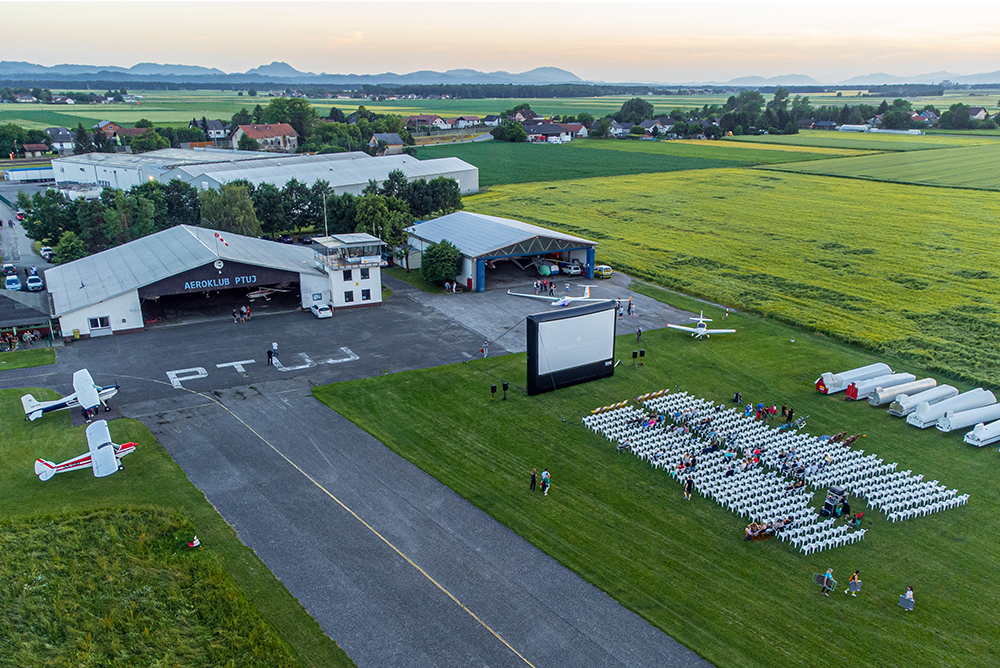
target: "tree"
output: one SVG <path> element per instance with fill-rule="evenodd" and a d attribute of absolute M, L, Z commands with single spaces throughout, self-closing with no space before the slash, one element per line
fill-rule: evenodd
<path fill-rule="evenodd" d="M 793 121 L 789 121 L 785 127 L 783 133 L 787 135 L 798 134 L 799 131 L 797 123 Z"/>
<path fill-rule="evenodd" d="M 263 232 L 272 236 L 286 228 L 284 201 L 284 197 L 281 191 L 274 184 L 265 182 L 255 189 L 251 195 L 257 217 Z"/>
<path fill-rule="evenodd" d="M 620 123 L 635 125 L 653 117 L 654 111 L 653 105 L 641 98 L 636 97 L 629 100 L 623 104 L 619 112 L 615 115 L 615 119 Z"/>
<path fill-rule="evenodd" d="M 54 248 L 54 256 L 53 260 L 55 264 L 59 265 L 79 259 L 87 256 L 88 253 L 83 241 L 74 232 L 70 231 L 62 235 L 61 239 Z"/>
<path fill-rule="evenodd" d="M 587 112 L 583 112 L 577 115 L 577 122 L 583 125 L 589 129 L 593 124 L 595 120 L 594 116 Z"/>
<path fill-rule="evenodd" d="M 79 122 L 74 134 L 74 154 L 86 154 L 94 151 L 94 147 L 91 133 Z"/>
<path fill-rule="evenodd" d="M 255 88 L 251 86 L 248 90 L 248 96 L 252 97 L 256 97 L 257 96 L 257 92 Z"/>
<path fill-rule="evenodd" d="M 240 125 L 248 125 L 252 123 L 252 118 L 250 112 L 248 112 L 246 108 L 241 108 L 241 110 L 233 115 L 231 120 L 231 124 L 234 128 Z"/>
<path fill-rule="evenodd" d="M 247 151 L 255 151 L 259 150 L 259 142 L 245 133 L 240 136 L 237 146 L 238 150 Z"/>
<path fill-rule="evenodd" d="M 170 147 L 170 142 L 160 134 L 151 128 L 145 131 L 142 135 L 133 139 L 130 144 L 133 153 L 141 153 Z"/>
<path fill-rule="evenodd" d="M 112 245 L 120 245 L 155 232 L 155 208 L 152 202 L 138 194 L 129 197 L 122 191 L 114 191 L 113 206 L 106 209 L 103 214 L 104 220 L 104 235 Z"/>
<path fill-rule="evenodd" d="M 461 272 L 462 256 L 461 251 L 449 241 L 443 239 L 442 243 L 430 243 L 423 252 L 420 271 L 423 278 L 429 282 L 434 283 L 453 280 Z"/>
<path fill-rule="evenodd" d="M 313 126 L 319 118 L 316 111 L 307 100 L 300 98 L 281 98 L 272 99 L 264 110 L 264 116 L 267 123 L 289 123 L 299 136 L 301 141 L 306 141 L 312 133 Z"/>
<path fill-rule="evenodd" d="M 330 121 L 341 123 L 346 123 L 347 121 L 346 117 L 343 112 L 336 107 L 331 107 L 328 117 Z"/>
<path fill-rule="evenodd" d="M 254 108 L 251 115 L 252 122 L 255 124 L 260 124 L 264 122 L 264 108 L 258 103 Z"/>
<path fill-rule="evenodd" d="M 258 238 L 261 234 L 261 228 L 246 186 L 231 183 L 222 185 L 219 190 L 211 189 L 202 190 L 199 194 L 201 209 L 201 218 L 203 226 L 222 231 Z"/>
<path fill-rule="evenodd" d="M 884 99 L 880 105 L 879 105 L 877 114 L 883 114 L 889 110 L 889 105 Z"/>
<path fill-rule="evenodd" d="M 897 109 L 891 109 L 883 114 L 882 119 L 882 127 L 888 129 L 906 129 L 910 127 L 911 123 L 910 116 L 910 112 Z"/>
<path fill-rule="evenodd" d="M 600 139 L 609 137 L 610 133 L 610 127 L 611 121 L 607 118 L 602 118 L 595 124 L 591 128 L 588 136 L 594 138 Z"/>
<path fill-rule="evenodd" d="M 385 196 L 374 194 L 367 194 L 358 199 L 356 213 L 356 232 L 366 232 L 382 239 L 383 230 L 389 222 L 389 208 Z"/>
<path fill-rule="evenodd" d="M 957 103 L 950 106 L 948 110 L 942 113 L 939 122 L 939 127 L 947 129 L 971 129 L 974 124 L 970 114 L 970 107 L 964 104 Z"/>
<path fill-rule="evenodd" d="M 309 218 L 309 188 L 295 178 L 288 180 L 282 190 L 286 225 L 286 229 L 293 228 L 297 230 L 311 226 L 311 222 Z"/>
<path fill-rule="evenodd" d="M 153 123 L 147 119 L 141 117 L 134 125 L 135 128 L 153 128 Z"/>
<path fill-rule="evenodd" d="M 630 135 L 645 135 L 645 129 L 641 125 L 635 124 L 630 129 Z"/>

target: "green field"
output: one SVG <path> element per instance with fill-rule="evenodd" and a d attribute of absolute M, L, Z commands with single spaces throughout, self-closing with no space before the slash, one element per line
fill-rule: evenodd
<path fill-rule="evenodd" d="M 1000 160 L 1000 143 L 977 146 L 916 152 L 901 152 L 827 160 L 817 163 L 774 166 L 773 169 L 819 175 L 934 186 L 994 190 L 1000 190 L 1000 170 L 984 169 L 985 165 L 997 165 Z"/>
<path fill-rule="evenodd" d="M 530 398 L 525 396 L 525 355 L 512 355 L 316 388 L 317 397 L 483 510 L 665 632 L 720 667 L 826 666 L 996 666 L 1000 659 L 994 636 L 999 597 L 990 583 L 1000 542 L 994 527 L 1000 504 L 995 493 L 996 451 L 963 446 L 960 436 L 917 430 L 868 406 L 818 394 L 811 383 L 823 371 L 851 368 L 877 359 L 843 345 L 754 315 L 733 314 L 726 322 L 740 333 L 703 342 L 666 330 L 643 333 L 646 366 L 634 369 L 626 365 L 635 335 L 619 336 L 617 353 L 626 363 L 610 378 Z M 617 455 L 609 441 L 586 430 L 579 419 L 591 409 L 643 393 L 674 386 L 723 403 L 740 389 L 747 401 L 790 402 L 798 415 L 809 415 L 810 433 L 863 433 L 862 448 L 972 496 L 968 506 L 894 525 L 864 506 L 868 535 L 858 544 L 804 557 L 781 542 L 747 543 L 742 540 L 745 520 L 698 496 L 684 502 L 679 484 L 631 456 Z M 865 588 L 857 599 L 838 592 L 825 599 L 810 582 L 811 574 L 831 568 L 842 583 L 859 568 Z M 548 498 L 527 491 L 531 468 L 550 468 L 553 484 Z M 504 379 L 512 384 L 508 402 L 490 402 L 488 387 Z M 895 604 L 908 585 L 915 588 L 917 611 L 907 614 Z M 706 306 L 684 298 L 669 298 L 678 307 L 697 310 Z M 894 367 L 920 372 L 891 358 Z M 709 309 L 705 315 L 722 318 L 719 309 Z"/>
<path fill-rule="evenodd" d="M 892 184 L 747 169 L 723 169 L 497 186 L 489 192 L 464 199 L 466 210 L 514 218 L 599 241 L 598 259 L 620 271 L 721 303 L 770 315 L 875 350 L 912 359 L 927 367 L 978 382 L 1000 386 L 1000 273 L 994 240 L 1000 228 L 1000 194 Z"/>
<path fill-rule="evenodd" d="M 818 147 L 872 151 L 913 151 L 995 144 L 997 139 L 984 136 L 946 135 L 906 135 L 861 133 L 815 130 L 806 130 L 794 135 L 763 135 L 728 137 L 726 141 L 810 147 Z"/>
<path fill-rule="evenodd" d="M 109 422 L 115 442 L 138 442 L 136 451 L 123 460 L 125 470 L 105 479 L 95 479 L 88 470 L 60 474 L 43 484 L 32 472 L 33 461 L 38 456 L 58 463 L 88 450 L 83 427 L 71 428 L 68 412 L 53 413 L 35 422 L 25 422 L 19 398 L 27 391 L 44 400 L 58 397 L 52 390 L 0 390 L 0 610 L 0 666 L 200 666 L 207 665 L 336 667 L 354 665 L 228 525 L 141 423 L 124 418 Z M 189 552 L 185 545 L 196 532 L 205 549 Z"/>
<path fill-rule="evenodd" d="M 0 353 L 0 371 L 40 366 L 52 364 L 55 362 L 55 352 L 53 348 L 47 348 L 39 347 L 34 349 L 16 351 L 12 352 Z"/>
<path fill-rule="evenodd" d="M 489 187 L 500 184 L 519 183 L 634 174 L 746 166 L 808 160 L 815 160 L 846 155 L 858 155 L 857 151 L 838 149 L 768 146 L 760 148 L 747 144 L 701 141 L 630 141 L 577 139 L 568 144 L 513 143 L 490 141 L 420 147 L 415 155 L 420 159 L 458 157 L 479 168 L 480 187 Z"/>

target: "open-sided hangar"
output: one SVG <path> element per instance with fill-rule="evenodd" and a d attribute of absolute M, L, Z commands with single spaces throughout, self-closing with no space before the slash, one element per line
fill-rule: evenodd
<path fill-rule="evenodd" d="M 287 284 L 291 289 L 298 288 L 302 307 L 307 308 L 316 302 L 331 303 L 334 307 L 375 305 L 381 302 L 381 280 L 378 268 L 383 243 L 375 237 L 354 235 L 345 243 L 333 243 L 334 249 L 291 245 L 216 231 L 211 229 L 181 225 L 45 271 L 45 280 L 52 302 L 52 313 L 58 320 L 63 337 L 90 337 L 143 330 L 144 324 L 141 301 L 175 295 L 190 295 L 240 289 L 249 292 L 257 288 Z M 374 268 L 362 263 L 369 260 L 375 263 Z"/>
<path fill-rule="evenodd" d="M 442 217 L 417 223 L 407 229 L 411 249 L 409 268 L 419 268 L 422 253 L 428 244 L 447 240 L 459 249 L 463 256 L 462 273 L 455 278 L 469 290 L 485 292 L 487 269 L 497 261 L 539 258 L 553 258 L 562 262 L 578 262 L 585 267 L 586 277 L 593 280 L 597 242 L 588 240 L 515 220 L 463 211 L 459 211 Z"/>

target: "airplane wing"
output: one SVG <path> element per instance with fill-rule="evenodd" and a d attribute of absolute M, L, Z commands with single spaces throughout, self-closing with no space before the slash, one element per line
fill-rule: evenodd
<path fill-rule="evenodd" d="M 668 324 L 667 325 L 668 328 L 681 330 L 686 332 L 697 333 L 697 329 L 695 328 L 678 325 Z"/>
<path fill-rule="evenodd" d="M 73 384 L 75 392 L 75 398 L 83 408 L 90 410 L 94 409 L 100 405 L 100 399 L 97 387 L 87 369 L 81 369 L 74 373 L 73 378 Z"/>
<path fill-rule="evenodd" d="M 106 420 L 100 420 L 87 427 L 86 432 L 91 461 L 95 477 L 106 477 L 118 471 L 118 463 Z"/>
<path fill-rule="evenodd" d="M 517 296 L 536 299 L 548 302 L 553 303 L 561 299 L 557 296 L 534 295 L 528 294 L 518 293 L 514 293 L 508 290 L 508 294 L 513 296 Z"/>
<path fill-rule="evenodd" d="M 736 333 L 736 329 L 709 329 L 705 331 L 708 334 L 735 333 Z"/>

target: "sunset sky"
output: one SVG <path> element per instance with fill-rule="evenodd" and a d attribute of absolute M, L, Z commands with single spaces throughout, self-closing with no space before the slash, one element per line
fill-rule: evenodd
<path fill-rule="evenodd" d="M 239 71 L 281 60 L 302 71 L 366 74 L 464 68 L 519 72 L 542 66 L 562 67 L 587 80 L 662 82 L 724 81 L 744 75 L 806 74 L 825 84 L 875 72 L 909 76 L 939 71 L 970 74 L 1000 70 L 1000 2 L 918 4 L 910 2 L 879 2 L 877 6 L 802 0 L 796 3 L 600 2 L 493 3 L 489 2 L 225 2 L 17 3 L 0 1 L 0 24 L 5 26 L 0 59 L 51 65 L 62 63 L 129 66 L 141 62 L 176 63 Z"/>

